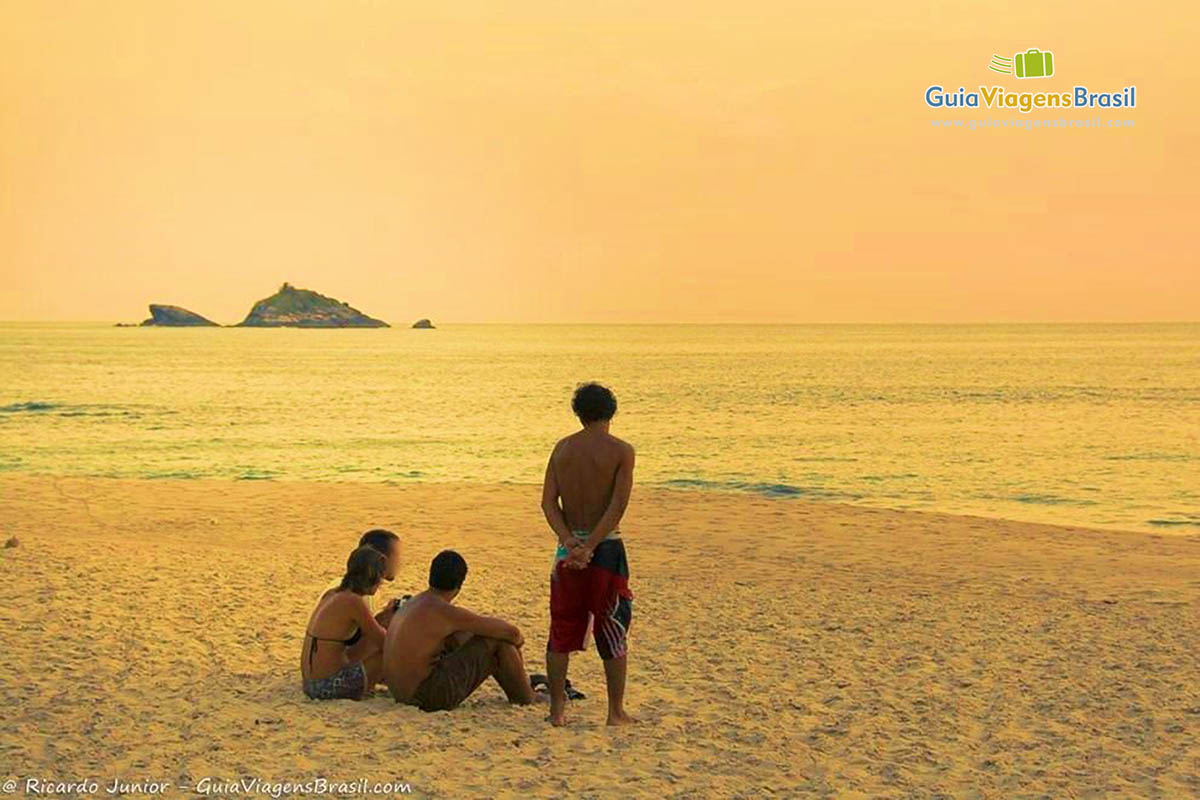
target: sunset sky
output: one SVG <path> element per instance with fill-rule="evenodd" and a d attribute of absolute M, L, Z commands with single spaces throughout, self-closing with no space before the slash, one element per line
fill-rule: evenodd
<path fill-rule="evenodd" d="M 766 322 L 1198 320 L 1200 269 L 1196 246 L 1200 13 L 1194 3 L 916 2 L 458 2 L 68 2 L 0 1 L 0 320 L 142 320 L 149 302 L 171 303 L 231 324 L 285 281 L 329 294 L 397 325 L 425 316 L 444 322 Z M 1013 90 L 1069 91 L 1076 83 L 1107 92 L 1138 85 L 1138 108 L 1098 114 L 1136 122 L 1134 130 L 934 130 L 931 118 L 1017 118 L 1009 111 L 938 112 L 924 106 L 924 89 L 934 82 L 953 89 L 997 83 Z M 988 59 L 1032 47 L 1054 51 L 1056 76 L 1025 82 L 987 72 Z M 1097 113 L 1070 111 L 1030 115 L 1087 118 Z"/>

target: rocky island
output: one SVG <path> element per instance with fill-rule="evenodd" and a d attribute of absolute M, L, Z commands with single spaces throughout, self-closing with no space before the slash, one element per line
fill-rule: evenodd
<path fill-rule="evenodd" d="M 390 327 L 386 322 L 368 316 L 345 303 L 310 290 L 296 288 L 285 282 L 277 293 L 256 303 L 247 316 L 237 327 L 295 327 L 318 328 L 354 327 Z"/>
<path fill-rule="evenodd" d="M 183 308 L 171 305 L 150 304 L 149 309 L 151 317 L 142 322 L 140 326 L 218 326 L 218 324 L 200 315 Z"/>
<path fill-rule="evenodd" d="M 435 329 L 430 319 L 423 318 L 416 321 L 411 327 L 414 329 Z"/>

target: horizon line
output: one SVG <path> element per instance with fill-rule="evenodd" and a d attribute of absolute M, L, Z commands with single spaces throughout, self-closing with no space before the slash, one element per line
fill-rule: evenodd
<path fill-rule="evenodd" d="M 434 322 L 435 329 L 441 326 L 480 325 L 598 326 L 778 326 L 947 325 L 1183 325 L 1200 324 L 1200 319 L 1090 320 L 1069 320 L 955 320 L 951 321 L 911 320 L 854 321 L 846 320 L 818 321 L 614 321 L 466 321 Z M 332 326 L 328 327 L 278 326 L 244 326 L 237 323 L 189 326 L 157 325 L 145 326 L 136 322 L 129 323 L 92 319 L 0 319 L 0 325 L 23 324 L 91 324 L 115 327 L 210 328 L 295 328 L 305 330 L 365 329 L 374 330 L 385 329 L 368 326 Z M 411 324 L 389 324 L 386 328 L 399 329 L 411 329 Z"/>

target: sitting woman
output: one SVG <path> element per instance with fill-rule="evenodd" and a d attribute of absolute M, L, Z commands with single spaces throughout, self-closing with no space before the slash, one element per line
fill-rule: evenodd
<path fill-rule="evenodd" d="M 377 550 L 366 545 L 353 551 L 348 559 L 345 573 L 337 589 L 331 589 L 322 596 L 309 620 L 302 653 L 301 670 L 304 693 L 312 699 L 361 699 L 372 690 L 381 676 L 382 647 L 386 631 L 372 615 L 364 597 L 377 591 L 385 573 L 386 558 Z"/>

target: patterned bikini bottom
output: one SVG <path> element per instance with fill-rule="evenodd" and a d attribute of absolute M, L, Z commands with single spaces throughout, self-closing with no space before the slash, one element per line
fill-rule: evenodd
<path fill-rule="evenodd" d="M 362 699 L 366 690 L 366 671 L 362 662 L 353 662 L 345 666 L 332 676 L 319 679 L 308 679 L 304 681 L 304 692 L 309 698 L 321 700 L 336 699 Z"/>

